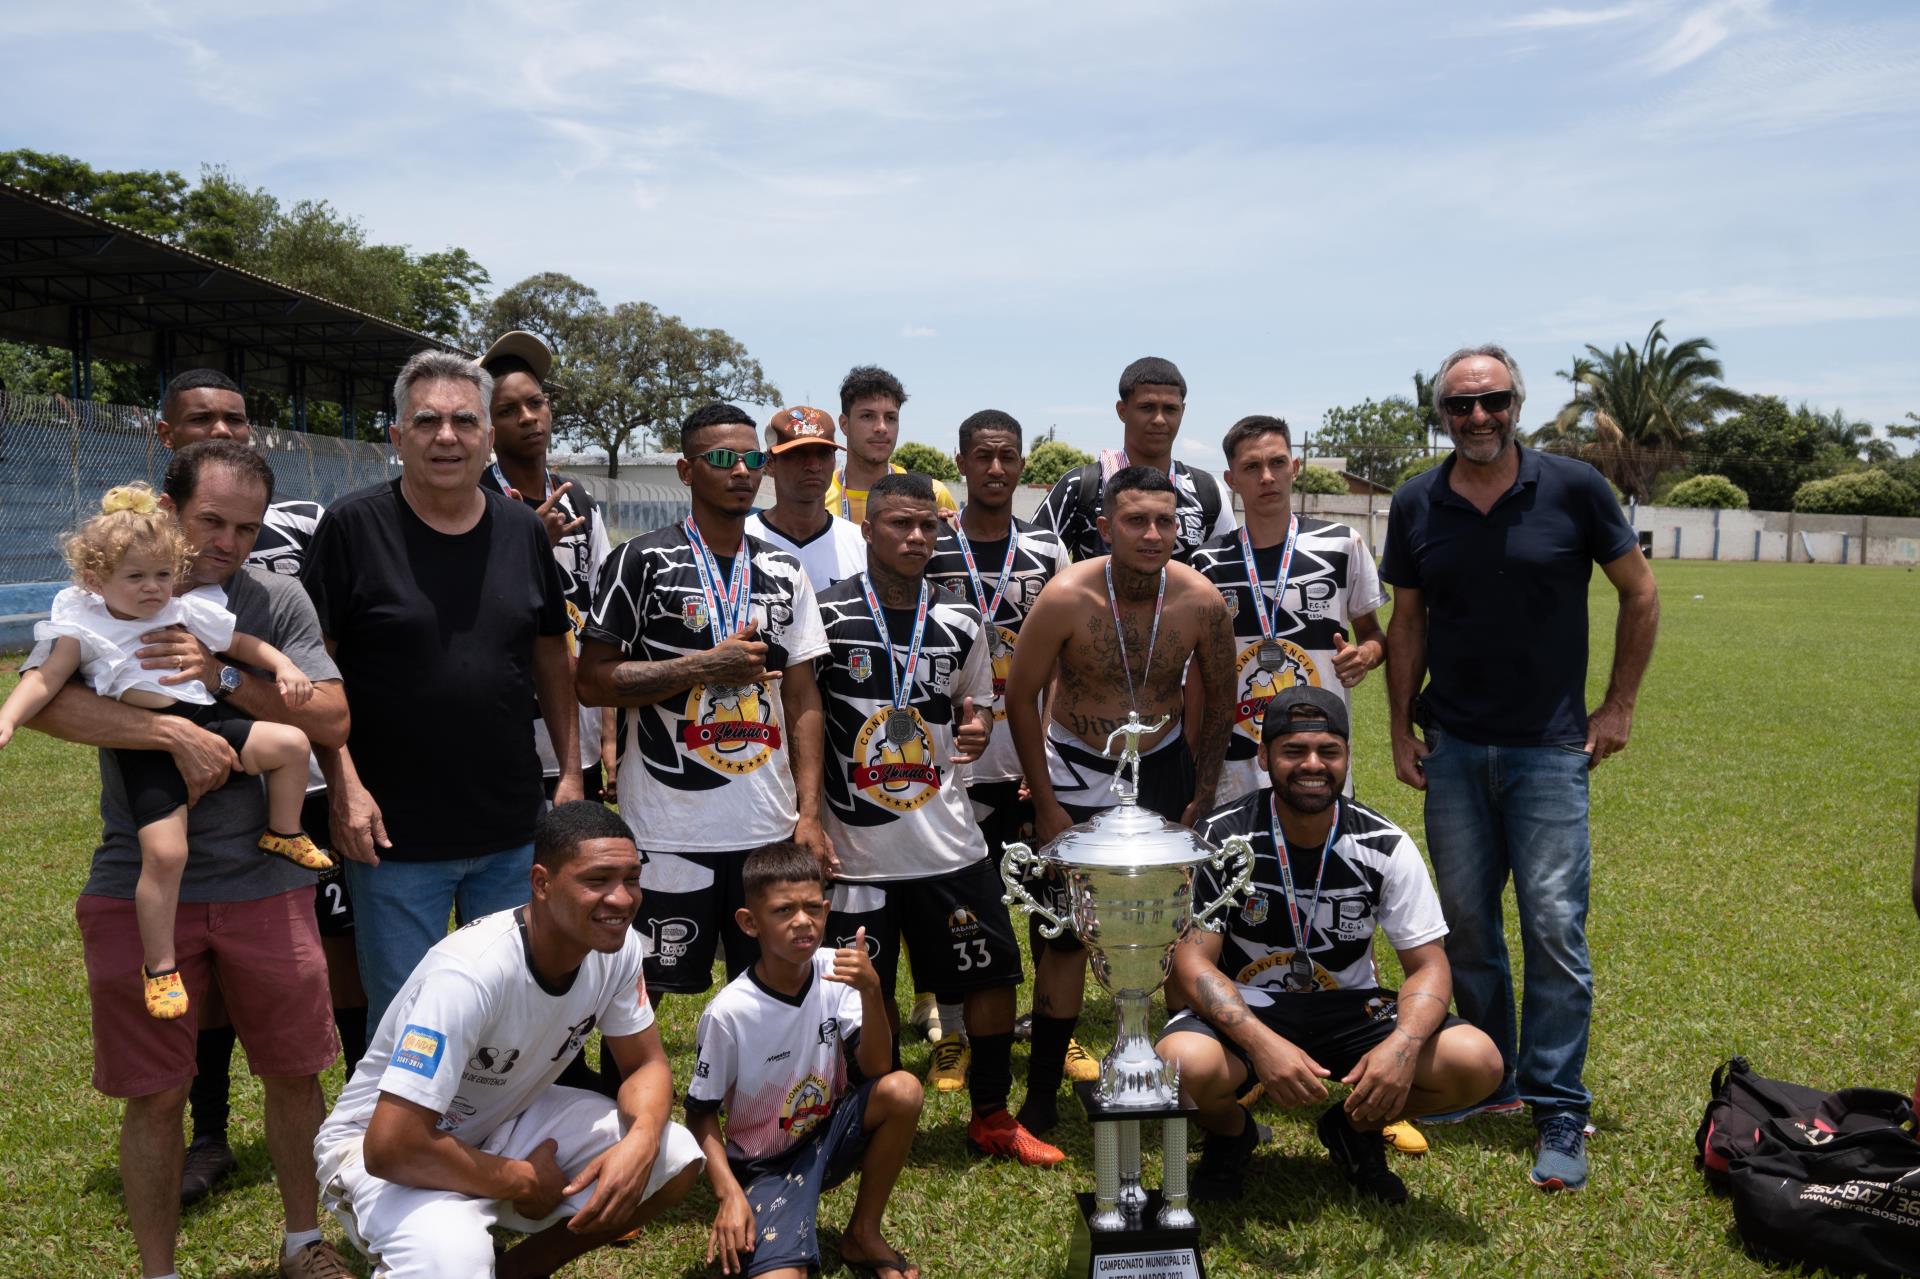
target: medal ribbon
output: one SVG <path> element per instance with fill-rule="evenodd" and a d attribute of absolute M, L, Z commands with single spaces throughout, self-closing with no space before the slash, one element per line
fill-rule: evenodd
<path fill-rule="evenodd" d="M 1336 798 L 1334 819 L 1322 850 L 1316 874 L 1312 898 L 1303 917 L 1298 907 L 1295 886 L 1285 839 L 1277 818 L 1277 797 L 1270 798 L 1270 831 L 1280 872 L 1282 888 L 1296 946 L 1296 956 L 1310 957 L 1310 930 L 1319 905 L 1325 869 L 1332 856 L 1339 832 L 1339 806 Z"/>
<path fill-rule="evenodd" d="M 490 464 L 491 471 L 503 494 L 516 491 L 510 483 L 496 460 Z M 540 500 L 543 505 L 551 496 L 553 486 L 552 472 L 542 469 L 544 487 Z"/>
<path fill-rule="evenodd" d="M 1247 529 L 1243 524 L 1237 531 L 1248 581 L 1252 589 L 1254 608 L 1259 621 L 1263 638 L 1270 640 L 1276 636 L 1278 618 L 1281 611 L 1295 549 L 1298 526 L 1298 515 L 1291 515 L 1277 576 L 1275 593 L 1271 606 L 1267 604 L 1256 563 L 1255 552 Z"/>
<path fill-rule="evenodd" d="M 964 508 L 954 531 L 967 571 L 986 623 L 992 625 L 1009 583 L 1015 562 L 1018 539 L 1017 531 L 1010 526 L 1006 557 L 991 597 L 987 593 L 964 529 Z"/>
<path fill-rule="evenodd" d="M 842 491 L 841 504 L 842 518 L 852 521 L 850 502 L 847 492 L 847 487 L 844 470 L 835 471 L 835 480 Z"/>
<path fill-rule="evenodd" d="M 683 529 L 694 552 L 694 563 L 708 610 L 710 632 L 715 646 L 737 632 L 750 616 L 752 571 L 750 554 L 744 534 L 734 560 L 731 576 L 723 589 L 720 584 L 721 575 L 717 561 L 705 542 L 693 518 L 689 516 L 684 520 Z"/>
<path fill-rule="evenodd" d="M 1137 712 L 1137 694 L 1130 667 L 1114 586 L 1112 560 L 1109 556 L 1105 565 L 1106 589 L 1128 685 L 1131 708 Z M 1167 571 L 1164 565 L 1160 572 L 1148 648 L 1141 683 L 1145 683 L 1149 679 L 1165 595 Z"/>
<path fill-rule="evenodd" d="M 882 645 L 885 649 L 892 693 L 891 704 L 896 710 L 904 710 L 911 700 L 916 668 L 929 606 L 930 593 L 923 576 L 921 583 L 915 621 L 903 676 L 895 661 L 895 652 L 879 600 L 871 585 L 869 576 L 864 571 L 861 575 L 861 584 Z"/>

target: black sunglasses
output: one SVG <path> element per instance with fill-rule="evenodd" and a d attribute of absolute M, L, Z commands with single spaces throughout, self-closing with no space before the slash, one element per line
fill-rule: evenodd
<path fill-rule="evenodd" d="M 722 448 L 707 451 L 696 456 L 718 469 L 731 470 L 737 463 L 744 462 L 749 470 L 758 471 L 765 468 L 771 456 L 769 452 L 762 450 L 753 450 L 741 451 Z"/>
<path fill-rule="evenodd" d="M 1512 404 L 1514 393 L 1511 388 L 1489 391 L 1473 395 L 1449 395 L 1442 398 L 1442 407 L 1449 416 L 1463 418 L 1471 416 L 1475 403 L 1480 404 L 1488 414 L 1496 414 L 1507 410 Z"/>

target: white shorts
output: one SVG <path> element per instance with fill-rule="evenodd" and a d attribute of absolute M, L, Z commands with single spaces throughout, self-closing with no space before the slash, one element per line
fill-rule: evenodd
<path fill-rule="evenodd" d="M 593 1195 L 592 1185 L 564 1201 L 550 1216 L 534 1222 L 515 1212 L 511 1202 L 484 1200 L 450 1191 L 421 1189 L 380 1179 L 365 1171 L 360 1136 L 330 1149 L 318 1164 L 322 1205 L 339 1221 L 349 1241 L 371 1261 L 377 1279 L 409 1279 L 456 1275 L 492 1279 L 495 1257 L 489 1230 L 495 1224 L 531 1235 L 582 1210 Z M 613 1101 L 597 1093 L 553 1085 L 516 1118 L 500 1126 L 478 1147 L 486 1153 L 506 1158 L 524 1158 L 549 1137 L 557 1143 L 556 1160 L 570 1178 L 623 1137 L 626 1127 Z M 701 1166 L 704 1157 L 688 1129 L 669 1121 L 645 1190 L 646 1199 L 689 1166 Z"/>
<path fill-rule="evenodd" d="M 1096 811 L 1117 807 L 1120 798 L 1113 788 L 1121 769 L 1121 760 L 1092 749 L 1056 721 L 1049 720 L 1043 740 L 1049 779 L 1057 801 L 1079 822 Z M 1139 804 L 1158 810 L 1172 804 L 1175 819 L 1191 797 L 1190 783 L 1183 797 L 1179 793 L 1184 775 L 1191 772 L 1182 738 L 1182 726 L 1177 724 L 1141 758 Z"/>

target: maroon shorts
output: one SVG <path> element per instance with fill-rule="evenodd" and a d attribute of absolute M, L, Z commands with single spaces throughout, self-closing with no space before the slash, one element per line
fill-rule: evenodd
<path fill-rule="evenodd" d="M 75 904 L 88 978 L 94 1053 L 93 1087 L 107 1096 L 139 1098 L 186 1084 L 196 1073 L 197 1016 L 214 978 L 255 1076 L 300 1077 L 322 1072 L 338 1055 L 325 962 L 308 887 L 254 901 L 179 904 L 175 924 L 176 959 L 191 1003 L 187 1015 L 173 1020 L 157 1020 L 145 1012 L 141 946 L 132 900 L 83 894 Z"/>

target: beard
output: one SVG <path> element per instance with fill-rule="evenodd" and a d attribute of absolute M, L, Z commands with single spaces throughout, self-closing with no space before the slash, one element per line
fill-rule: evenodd
<path fill-rule="evenodd" d="M 1287 807 L 1302 814 L 1311 815 L 1323 812 L 1334 804 L 1339 796 L 1343 780 L 1329 773 L 1324 775 L 1328 784 L 1324 791 L 1304 791 L 1295 784 L 1295 778 L 1290 776 L 1285 783 L 1276 783 L 1276 790 L 1282 803 Z"/>
<path fill-rule="evenodd" d="M 1509 422 L 1497 426 L 1491 437 L 1468 437 L 1462 432 L 1449 427 L 1449 434 L 1457 451 L 1470 462 L 1483 465 L 1497 460 L 1515 438 L 1515 427 Z"/>

